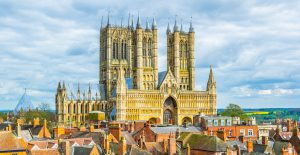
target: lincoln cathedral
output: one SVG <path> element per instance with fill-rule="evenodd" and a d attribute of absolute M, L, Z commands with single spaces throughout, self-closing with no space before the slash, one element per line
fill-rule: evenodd
<path fill-rule="evenodd" d="M 155 19 L 150 24 L 148 20 L 143 28 L 139 16 L 135 25 L 132 18 L 128 18 L 128 24 L 124 25 L 112 25 L 108 16 L 106 24 L 101 24 L 100 32 L 99 71 L 99 84 L 73 84 L 59 83 L 56 95 L 56 111 L 58 122 L 62 124 L 86 122 L 89 112 L 94 111 L 100 111 L 105 112 L 107 120 L 126 120 L 131 121 L 146 120 L 156 124 L 172 124 L 179 125 L 193 121 L 193 116 L 199 114 L 212 115 L 216 115 L 216 84 L 211 67 L 206 90 L 195 90 L 195 59 L 194 55 L 195 51 L 195 34 L 193 26 L 191 21 L 188 31 L 184 31 L 182 25 L 179 27 L 176 20 L 172 31 L 169 24 L 166 31 L 167 39 L 167 62 L 166 71 L 158 72 L 158 42 L 157 35 L 158 31 Z"/>

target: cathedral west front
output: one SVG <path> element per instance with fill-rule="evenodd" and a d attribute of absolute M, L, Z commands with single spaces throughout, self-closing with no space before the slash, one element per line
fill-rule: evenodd
<path fill-rule="evenodd" d="M 195 59 L 194 55 L 195 51 L 195 34 L 192 21 L 188 31 L 184 31 L 182 27 L 178 27 L 176 20 L 172 31 L 168 23 L 166 34 L 167 36 L 167 65 L 164 71 L 158 72 L 158 51 L 157 26 L 154 18 L 151 24 L 147 21 L 146 26 L 142 27 L 139 16 L 135 26 L 132 19 L 128 19 L 128 24 L 125 26 L 112 25 L 108 17 L 106 25 L 101 24 L 100 32 L 99 73 L 99 84 L 94 84 L 84 85 L 76 84 L 72 85 L 63 83 L 58 85 L 56 97 L 56 111 L 58 122 L 62 124 L 85 122 L 89 112 L 94 111 L 102 111 L 106 113 L 106 120 L 127 120 L 131 121 L 144 120 L 157 124 L 175 124 L 179 125 L 193 121 L 193 116 L 202 113 L 206 115 L 216 115 L 216 84 L 211 67 L 206 90 L 195 90 Z"/>

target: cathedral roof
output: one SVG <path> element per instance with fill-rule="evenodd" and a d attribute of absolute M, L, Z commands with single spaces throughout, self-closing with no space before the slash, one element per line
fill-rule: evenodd
<path fill-rule="evenodd" d="M 25 94 L 23 94 L 18 103 L 16 107 L 15 108 L 14 113 L 16 113 L 20 111 L 21 109 L 25 111 L 26 111 L 30 109 L 34 109 L 34 105 L 32 103 L 30 98 L 27 94 L 26 89 L 24 93 Z"/>
<path fill-rule="evenodd" d="M 133 89 L 133 79 L 131 78 L 126 78 L 126 84 L 128 89 Z"/>
<path fill-rule="evenodd" d="M 158 75 L 158 86 L 159 88 L 162 83 L 164 79 L 167 74 L 167 71 L 161 71 L 163 72 L 159 72 Z"/>

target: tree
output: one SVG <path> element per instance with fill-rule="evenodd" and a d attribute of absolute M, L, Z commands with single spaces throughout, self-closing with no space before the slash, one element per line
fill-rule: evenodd
<path fill-rule="evenodd" d="M 38 105 L 38 109 L 42 111 L 49 111 L 50 110 L 50 106 L 49 103 L 43 102 Z"/>
<path fill-rule="evenodd" d="M 223 116 L 239 117 L 242 117 L 244 114 L 244 112 L 241 107 L 235 104 L 231 104 L 233 103 L 229 104 L 226 108 L 221 114 Z"/>

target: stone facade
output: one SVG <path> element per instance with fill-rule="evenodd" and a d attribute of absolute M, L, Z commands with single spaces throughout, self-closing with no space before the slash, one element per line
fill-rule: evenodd
<path fill-rule="evenodd" d="M 167 33 L 167 71 L 162 72 L 158 72 L 157 27 L 154 18 L 150 28 L 148 21 L 146 23 L 146 27 L 142 28 L 139 16 L 137 22 L 135 29 L 133 24 L 133 20 L 129 18 L 127 26 L 121 26 L 111 25 L 108 18 L 106 25 L 100 27 L 100 43 L 99 84 L 97 85 L 96 96 L 91 95 L 96 93 L 91 91 L 91 85 L 87 90 L 87 97 L 80 89 L 78 84 L 77 97 L 72 94 L 68 93 L 66 86 L 59 84 L 56 97 L 56 109 L 59 123 L 76 122 L 84 122 L 89 111 L 98 110 L 106 112 L 108 120 L 148 120 L 153 123 L 162 124 L 177 124 L 181 125 L 184 122 L 193 122 L 193 116 L 202 113 L 208 115 L 212 115 L 216 114 L 216 84 L 211 67 L 206 90 L 195 90 L 194 37 L 194 30 L 191 22 L 189 32 L 184 32 L 183 28 L 179 29 L 176 20 L 172 33 L 168 24 Z"/>

